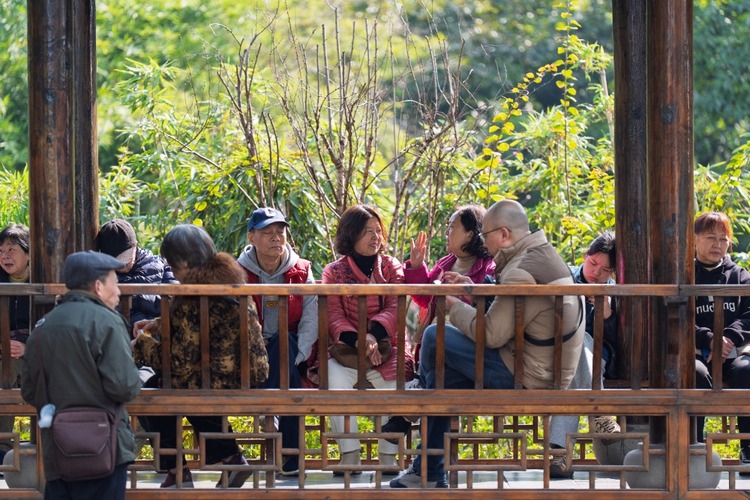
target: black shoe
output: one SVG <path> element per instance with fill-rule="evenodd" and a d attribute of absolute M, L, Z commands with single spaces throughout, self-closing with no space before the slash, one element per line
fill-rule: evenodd
<path fill-rule="evenodd" d="M 419 476 L 416 470 L 411 466 L 400 473 L 396 478 L 392 479 L 389 483 L 390 488 L 422 488 L 421 476 Z M 439 479 L 434 481 L 426 481 L 426 488 L 449 488 L 444 476 Z"/>
<path fill-rule="evenodd" d="M 163 482 L 160 484 L 160 488 L 171 489 L 177 488 L 176 473 L 169 471 L 166 476 Z M 181 488 L 193 488 L 194 486 L 191 473 L 187 466 L 183 467 Z"/>
<path fill-rule="evenodd" d="M 568 466 L 567 461 L 567 457 L 563 455 L 553 457 L 553 458 L 550 464 L 550 479 L 572 479 L 574 474 L 573 471 L 572 466 Z"/>
<path fill-rule="evenodd" d="M 739 465 L 744 466 L 750 466 L 750 447 L 745 447 L 740 450 L 739 459 Z M 739 473 L 740 476 L 750 476 L 750 467 L 748 467 L 748 470 L 740 472 Z"/>
<path fill-rule="evenodd" d="M 409 432 L 413 424 L 403 417 L 399 416 L 392 416 L 382 427 L 382 432 L 395 432 L 405 434 Z M 389 442 L 393 444 L 398 444 L 398 439 L 385 439 Z"/>
<path fill-rule="evenodd" d="M 251 476 L 252 472 L 248 469 L 242 469 L 238 470 L 233 470 L 229 473 L 227 483 L 227 488 L 241 488 L 247 479 Z M 222 460 L 222 463 L 226 465 L 241 465 L 248 466 L 246 459 L 239 453 L 238 453 Z M 220 479 L 215 488 L 222 488 L 224 487 L 222 479 Z"/>
<path fill-rule="evenodd" d="M 299 476 L 299 462 L 297 458 L 290 458 L 283 463 L 282 468 L 280 474 L 286 477 L 295 477 Z"/>

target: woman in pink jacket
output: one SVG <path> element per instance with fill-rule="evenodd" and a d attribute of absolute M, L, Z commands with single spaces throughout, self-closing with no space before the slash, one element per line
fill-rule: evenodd
<path fill-rule="evenodd" d="M 489 254 L 480 237 L 483 220 L 486 210 L 479 205 L 472 204 L 458 207 L 449 219 L 445 234 L 447 255 L 440 258 L 432 268 L 428 270 L 425 260 L 427 246 L 425 233 L 420 231 L 415 242 L 412 238 L 410 258 L 404 264 L 405 283 L 414 284 L 443 283 L 483 283 L 486 277 L 494 278 L 495 264 L 493 257 Z M 425 328 L 434 322 L 436 314 L 436 296 L 412 295 L 412 301 L 420 307 L 419 317 L 420 324 L 412 339 L 415 344 L 415 360 L 418 361 L 419 350 L 421 335 Z M 412 421 L 404 417 L 394 416 L 382 428 L 382 432 L 393 432 L 406 433 L 412 428 Z M 415 378 L 410 387 L 421 387 L 421 382 Z M 462 297 L 461 300 L 468 301 L 470 297 Z"/>
<path fill-rule="evenodd" d="M 480 237 L 482 230 L 482 223 L 486 210 L 478 205 L 471 204 L 460 207 L 450 216 L 446 230 L 446 250 L 448 254 L 439 259 L 430 271 L 425 264 L 426 248 L 426 236 L 424 232 L 419 233 L 416 242 L 412 239 L 410 258 L 404 264 L 405 283 L 414 284 L 443 283 L 460 283 L 469 281 L 476 284 L 482 284 L 486 276 L 494 277 L 495 263 L 493 257 L 487 251 Z M 434 322 L 435 316 L 436 297 L 432 296 L 412 295 L 412 299 L 420 308 L 420 321 L 426 326 Z M 415 337 L 414 342 L 419 343 L 420 339 Z M 469 301 L 469 297 L 461 300 Z"/>
<path fill-rule="evenodd" d="M 322 277 L 322 283 L 349 284 L 362 284 L 403 283 L 404 278 L 401 264 L 398 260 L 382 253 L 385 248 L 385 228 L 381 216 L 374 207 L 366 205 L 356 205 L 347 209 L 340 219 L 334 243 L 335 249 L 341 258 L 325 267 Z M 372 367 L 366 371 L 367 380 L 375 388 L 396 388 L 398 336 L 397 331 L 397 296 L 372 295 L 367 297 L 367 313 L 366 356 Z M 358 296 L 328 296 L 329 333 L 333 350 L 341 345 L 358 348 Z M 357 384 L 357 369 L 343 365 L 329 355 L 328 364 L 329 389 L 351 389 Z M 340 465 L 360 466 L 360 443 L 358 439 L 339 439 L 338 444 L 341 455 Z M 384 440 L 379 440 L 379 460 L 382 465 L 395 465 L 397 446 Z M 344 416 L 331 416 L 330 420 L 333 433 L 344 433 Z M 377 342 L 389 338 L 393 354 L 384 356 Z M 350 432 L 357 432 L 356 416 L 350 418 Z M 358 474 L 362 471 L 355 470 L 352 474 Z"/>

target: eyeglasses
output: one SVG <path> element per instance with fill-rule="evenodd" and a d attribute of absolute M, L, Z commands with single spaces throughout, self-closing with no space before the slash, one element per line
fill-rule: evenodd
<path fill-rule="evenodd" d="M 504 226 L 497 227 L 497 228 L 479 233 L 479 235 L 480 239 L 484 241 L 486 237 L 486 235 L 504 228 L 508 230 L 509 234 L 511 232 L 510 228 L 508 228 Z"/>

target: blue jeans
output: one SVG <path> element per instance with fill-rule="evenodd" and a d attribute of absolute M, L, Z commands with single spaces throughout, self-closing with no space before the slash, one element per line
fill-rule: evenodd
<path fill-rule="evenodd" d="M 263 388 L 276 389 L 280 389 L 280 355 L 279 334 L 277 333 L 267 339 L 266 350 L 267 350 L 269 366 L 269 378 L 260 386 Z M 299 416 L 283 416 L 279 418 L 279 431 L 282 435 L 282 448 L 299 448 Z M 289 389 L 301 388 L 301 376 L 294 363 L 298 352 L 297 337 L 288 332 L 288 355 L 289 377 Z"/>
<path fill-rule="evenodd" d="M 475 342 L 451 325 L 445 325 L 445 368 L 444 389 L 474 389 L 475 363 Z M 514 376 L 501 359 L 498 349 L 486 349 L 484 355 L 484 387 L 491 389 L 512 389 L 514 385 Z M 435 365 L 437 326 L 431 325 L 423 333 L 419 374 L 427 389 L 434 389 L 436 385 L 436 369 Z M 428 449 L 443 449 L 444 435 L 450 428 L 450 417 L 428 417 L 427 444 Z M 444 478 L 443 456 L 432 456 L 427 456 L 428 464 L 428 481 L 435 481 Z M 421 457 L 417 456 L 412 466 L 419 472 Z"/>

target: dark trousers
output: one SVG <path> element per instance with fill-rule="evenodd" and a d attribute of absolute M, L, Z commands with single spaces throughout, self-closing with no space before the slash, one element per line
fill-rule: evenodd
<path fill-rule="evenodd" d="M 141 419 L 144 429 L 149 432 L 158 432 L 160 436 L 160 449 L 175 449 L 177 444 L 176 417 L 170 416 L 158 416 L 156 417 L 148 417 L 145 422 Z M 206 463 L 213 464 L 240 452 L 235 439 L 216 439 L 212 438 L 206 440 Z M 197 439 L 201 433 L 215 433 L 222 432 L 222 418 L 214 416 L 185 416 L 193 428 Z M 164 471 L 176 468 L 176 455 L 160 455 L 159 469 Z M 182 464 L 187 463 L 183 457 Z M 229 432 L 232 430 L 230 425 Z"/>
<path fill-rule="evenodd" d="M 167 449 L 176 449 L 177 435 L 176 429 L 177 419 L 173 416 L 152 416 L 146 417 L 142 416 L 138 418 L 145 431 L 160 433 L 160 448 Z M 217 463 L 221 460 L 240 452 L 235 439 L 212 439 L 206 439 L 206 463 L 211 464 Z M 215 416 L 186 416 L 194 430 L 197 440 L 201 432 L 222 432 L 222 418 Z M 176 455 L 160 455 L 159 470 L 168 470 L 176 468 Z M 159 376 L 155 375 L 145 383 L 143 387 L 159 387 Z M 187 463 L 183 457 L 182 464 Z M 231 425 L 228 431 L 231 432 Z"/>
<path fill-rule="evenodd" d="M 115 468 L 113 474 L 99 479 L 83 481 L 67 481 L 60 479 L 47 482 L 45 487 L 44 500 L 124 500 L 127 481 L 127 464 L 121 464 Z"/>
<path fill-rule="evenodd" d="M 445 340 L 445 356 L 444 389 L 473 389 L 474 385 L 476 344 L 451 325 L 446 325 Z M 437 329 L 434 324 L 425 329 L 422 340 L 422 356 L 419 368 L 419 376 L 427 389 L 434 389 L 436 385 L 436 369 Z M 485 349 L 484 355 L 485 381 L 485 388 L 498 389 L 514 388 L 514 376 L 501 360 L 498 349 Z M 427 429 L 426 444 L 429 449 L 442 449 L 444 445 L 444 436 L 450 429 L 450 417 L 436 416 L 429 416 L 427 420 Z M 444 477 L 444 455 L 428 455 L 427 460 L 428 481 L 437 481 Z M 421 465 L 421 455 L 417 455 L 412 466 L 419 472 Z"/>
<path fill-rule="evenodd" d="M 722 378 L 724 382 L 729 388 L 736 389 L 745 389 L 750 388 L 750 356 L 745 355 L 741 355 L 736 358 L 725 360 L 722 367 Z M 696 358 L 695 364 L 696 370 L 696 388 L 703 389 L 711 389 L 713 386 L 713 381 L 711 375 L 711 367 L 712 363 L 705 364 L 701 358 Z M 750 432 L 750 417 L 746 416 L 742 416 L 737 418 L 738 424 L 739 432 L 744 433 Z M 703 438 L 704 416 L 697 416 L 697 425 L 698 441 L 702 442 Z M 750 445 L 750 440 L 741 440 L 740 444 L 743 448 Z"/>
<path fill-rule="evenodd" d="M 275 334 L 267 339 L 266 348 L 268 354 L 269 368 L 269 378 L 260 386 L 263 388 L 276 389 L 280 388 L 280 360 L 279 335 Z M 282 448 L 298 448 L 300 440 L 299 437 L 299 416 L 283 416 L 279 418 L 279 431 L 282 435 Z M 297 338 L 292 334 L 288 334 L 288 339 L 289 351 L 288 355 L 289 377 L 289 388 L 301 388 L 301 376 L 294 363 L 298 352 Z"/>

